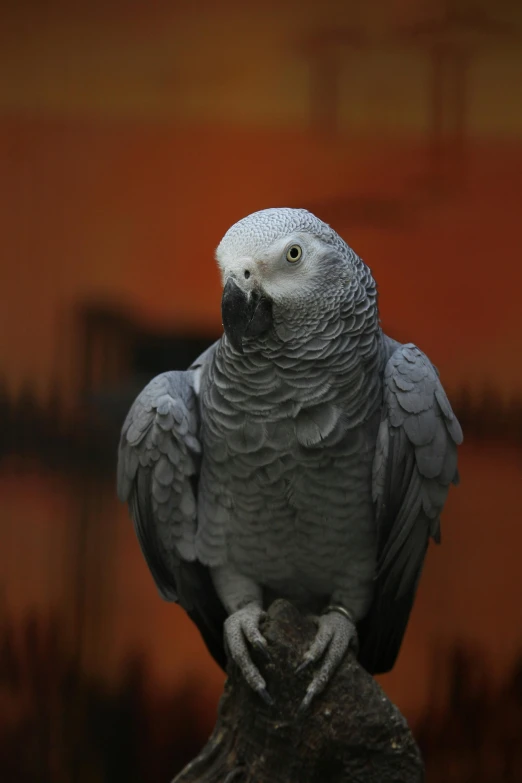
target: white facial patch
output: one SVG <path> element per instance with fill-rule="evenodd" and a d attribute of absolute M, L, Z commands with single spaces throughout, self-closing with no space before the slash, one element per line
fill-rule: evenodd
<path fill-rule="evenodd" d="M 238 284 L 246 291 L 259 288 L 274 301 L 291 298 L 300 295 L 313 285 L 320 271 L 319 260 L 325 249 L 324 243 L 312 235 L 301 232 L 296 233 L 278 238 L 267 247 L 261 247 L 259 242 L 250 242 L 247 235 L 242 242 L 227 243 L 225 239 L 218 248 L 216 256 L 224 283 L 229 276 L 233 276 Z M 287 250 L 294 245 L 298 245 L 302 250 L 302 254 L 298 262 L 288 261 Z"/>

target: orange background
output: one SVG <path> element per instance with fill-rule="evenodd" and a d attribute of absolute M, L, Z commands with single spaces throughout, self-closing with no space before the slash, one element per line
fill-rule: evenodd
<path fill-rule="evenodd" d="M 477 401 L 490 387 L 505 404 L 522 396 L 520 291 L 522 283 L 520 226 L 522 211 L 522 59 L 519 34 L 522 12 L 518 4 L 474 4 L 473 9 L 399 0 L 361 4 L 329 2 L 200 3 L 32 3 L 27 0 L 2 10 L 0 93 L 0 367 L 9 396 L 29 386 L 42 401 L 56 388 L 64 405 L 73 411 L 81 394 L 76 319 L 79 306 L 90 301 L 125 310 L 147 328 L 213 336 L 220 328 L 220 284 L 212 252 L 229 225 L 253 210 L 273 206 L 305 206 L 330 222 L 369 264 L 378 282 L 383 327 L 399 340 L 416 342 L 434 361 L 451 396 L 466 388 Z M 428 702 L 433 658 L 459 640 L 479 650 L 494 677 L 504 676 L 522 647 L 521 504 L 520 444 L 471 435 L 461 450 L 461 488 L 452 491 L 443 519 L 443 546 L 430 552 L 416 607 L 396 670 L 381 681 L 407 716 L 416 717 Z M 88 632 L 84 639 L 84 664 L 111 680 L 133 650 L 145 650 L 157 688 L 196 677 L 209 727 L 223 679 L 182 611 L 159 601 L 125 511 L 105 489 L 88 540 Z M 67 608 L 71 575 L 68 548 L 75 535 L 76 489 L 40 464 L 15 472 L 6 466 L 0 478 L 0 581 L 6 610 L 20 617 L 30 606 Z M 433 52 L 441 43 L 457 48 L 465 67 L 451 75 L 442 106 L 449 114 L 448 127 L 438 136 Z M 322 62 L 330 76 L 315 95 L 311 87 L 319 72 L 313 62 Z M 412 27 L 427 24 L 430 35 L 412 38 Z M 459 78 L 465 87 L 453 98 Z M 331 85 L 339 78 L 337 99 Z"/>

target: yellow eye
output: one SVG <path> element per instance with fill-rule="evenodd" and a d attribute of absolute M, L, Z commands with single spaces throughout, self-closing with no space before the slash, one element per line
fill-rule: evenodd
<path fill-rule="evenodd" d="M 299 245 L 295 244 L 288 248 L 286 253 L 286 257 L 287 261 L 291 263 L 295 263 L 301 259 L 302 253 L 302 249 Z"/>

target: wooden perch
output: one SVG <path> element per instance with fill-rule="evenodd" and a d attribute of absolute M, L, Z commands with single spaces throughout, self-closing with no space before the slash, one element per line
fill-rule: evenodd
<path fill-rule="evenodd" d="M 404 718 L 375 681 L 358 663 L 352 653 L 348 654 L 324 693 L 316 699 L 302 719 L 297 718 L 297 711 L 312 675 L 310 671 L 295 675 L 295 670 L 317 632 L 313 620 L 304 617 L 288 602 L 278 599 L 270 608 L 262 627 L 271 655 L 271 663 L 266 663 L 253 653 L 253 659 L 265 678 L 269 692 L 276 702 L 273 707 L 268 706 L 246 685 L 234 663 L 229 663 L 229 677 L 220 703 L 217 724 L 209 741 L 199 755 L 175 779 L 172 783 L 349 783 L 421 783 L 424 779 L 423 765 L 419 750 Z"/>

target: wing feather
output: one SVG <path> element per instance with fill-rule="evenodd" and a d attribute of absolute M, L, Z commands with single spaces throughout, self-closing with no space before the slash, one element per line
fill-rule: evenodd
<path fill-rule="evenodd" d="M 135 400 L 123 424 L 118 453 L 117 488 L 119 498 L 128 505 L 142 551 L 160 593 L 166 600 L 178 602 L 197 625 L 212 655 L 223 668 L 226 664 L 222 629 L 226 613 L 215 591 L 208 569 L 197 560 L 194 546 L 197 524 L 197 491 L 200 455 L 198 399 L 194 386 L 195 371 L 165 373 L 154 378 Z"/>
<path fill-rule="evenodd" d="M 140 545 L 162 596 L 168 600 L 178 600 L 174 573 L 179 566 L 181 545 L 185 560 L 195 560 L 194 543 L 196 528 L 196 506 L 190 479 L 197 472 L 192 447 L 196 444 L 198 424 L 195 396 L 190 383 L 190 373 L 168 372 L 154 378 L 141 393 L 131 408 L 123 426 L 118 455 L 118 494 L 121 500 L 129 502 L 131 513 Z M 187 435 L 192 436 L 192 441 L 187 442 Z"/>
<path fill-rule="evenodd" d="M 430 537 L 440 541 L 440 517 L 450 485 L 458 482 L 456 447 L 462 442 L 462 432 L 439 379 L 437 370 L 423 353 L 412 343 L 395 348 L 385 367 L 383 407 L 373 467 L 373 496 L 376 506 L 378 537 L 378 568 L 373 605 L 359 628 L 361 661 L 373 674 L 389 671 L 396 660 L 412 607 Z"/>

